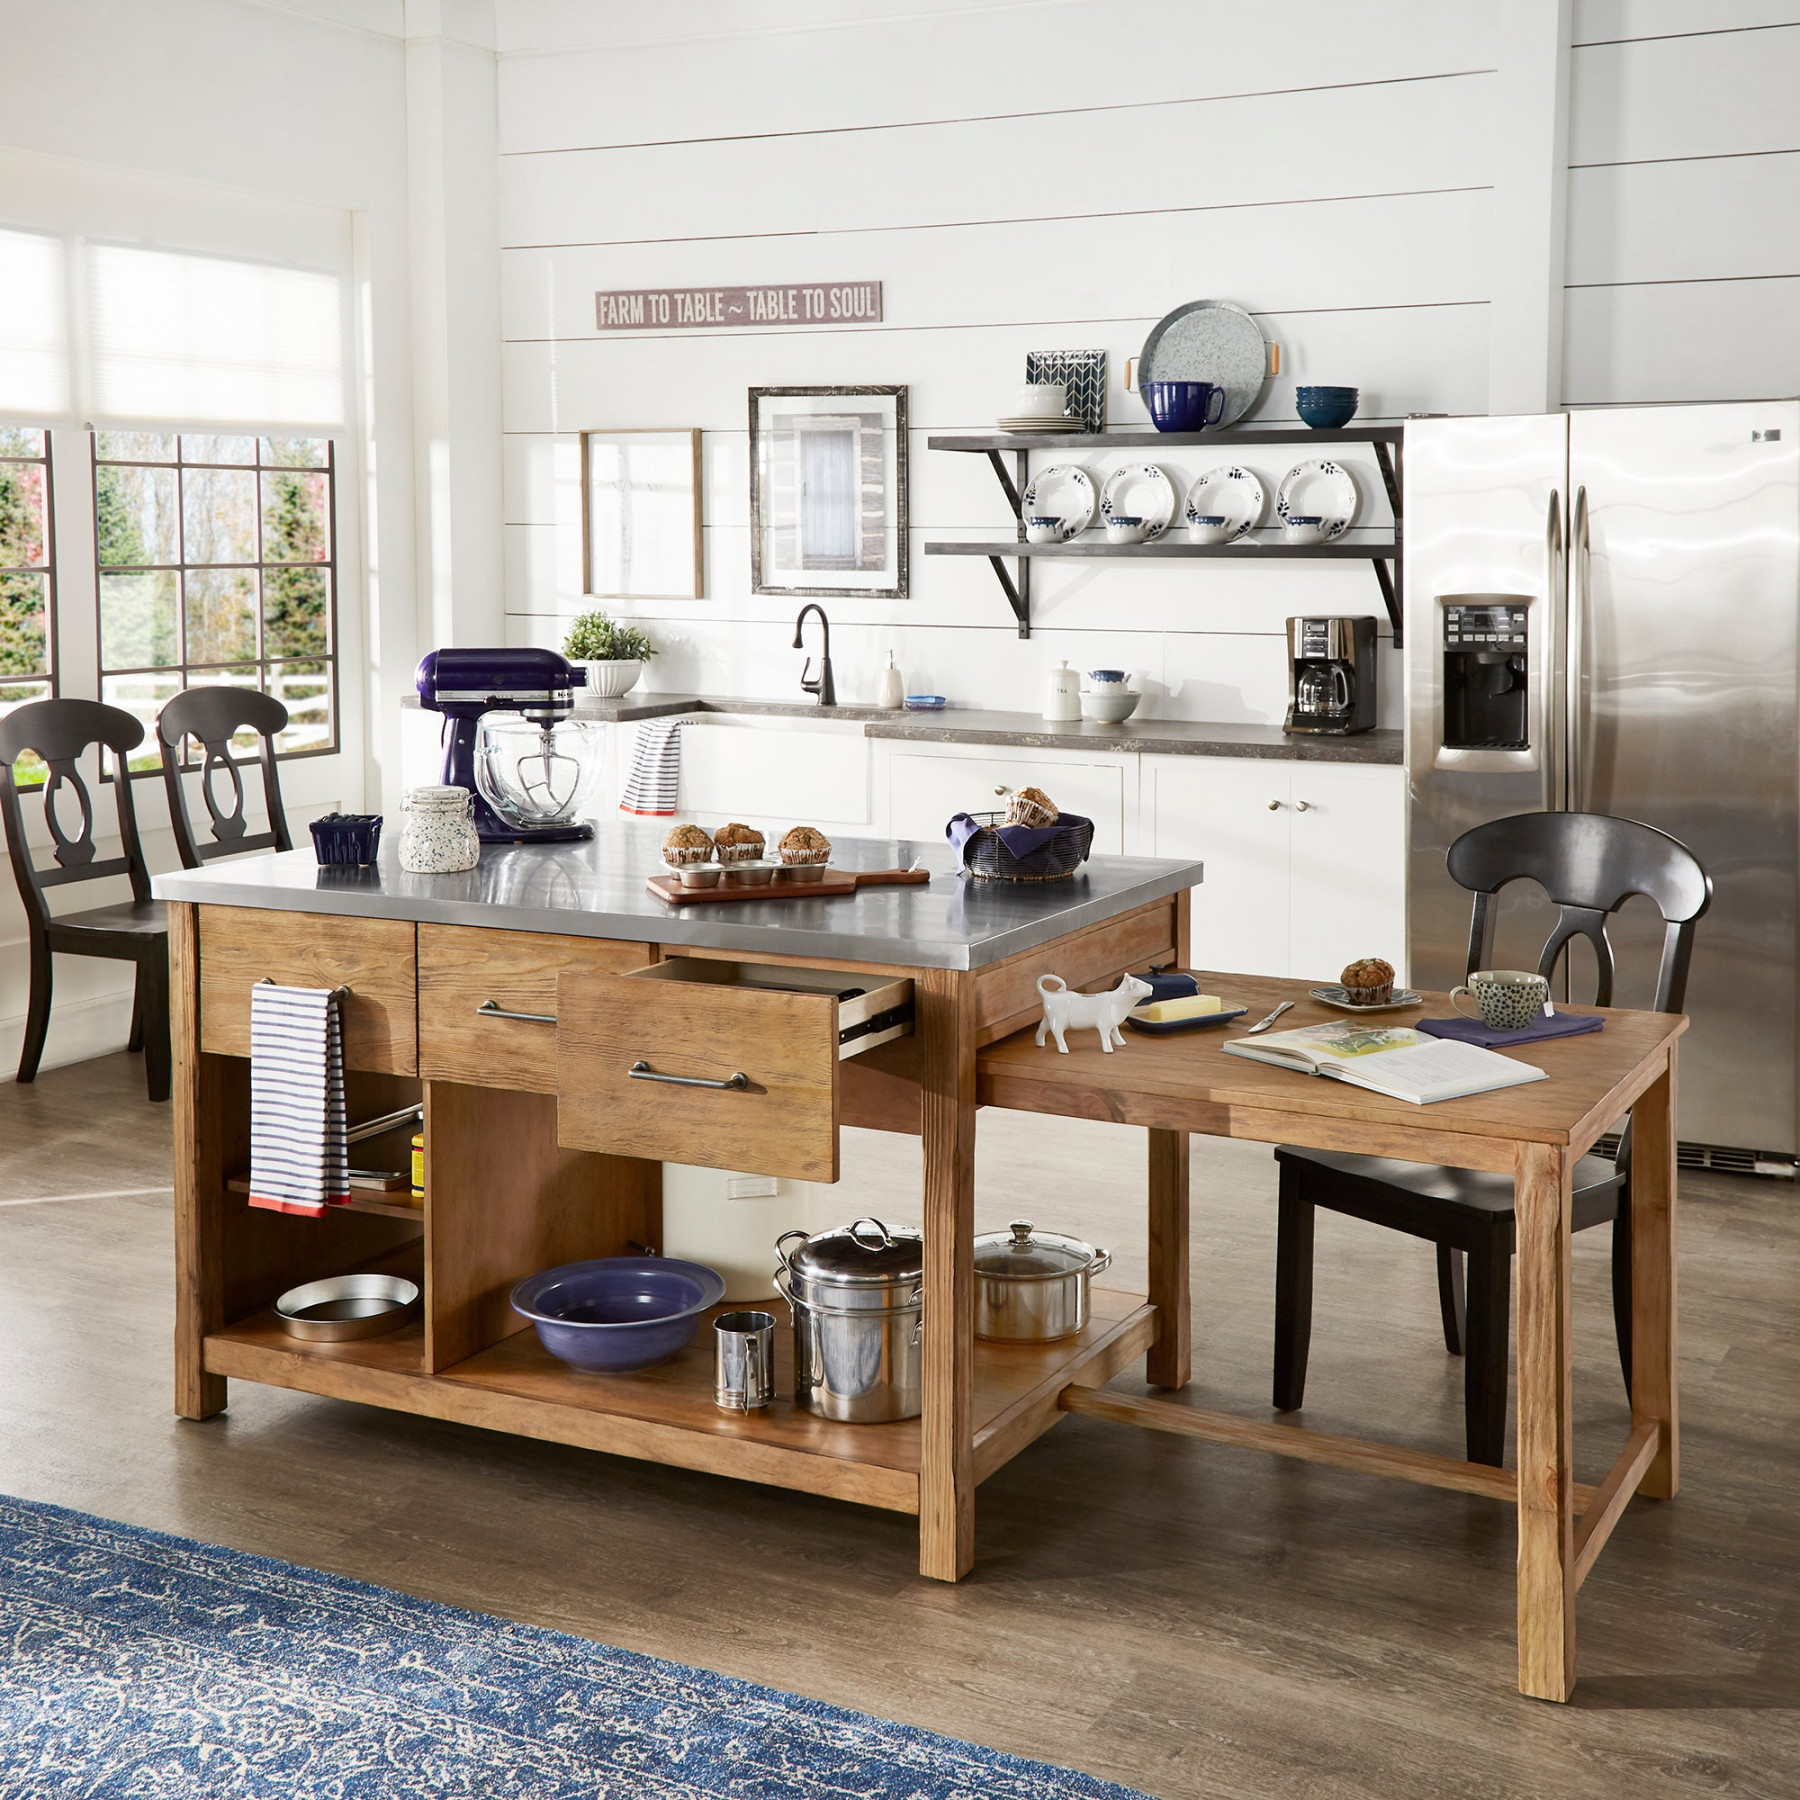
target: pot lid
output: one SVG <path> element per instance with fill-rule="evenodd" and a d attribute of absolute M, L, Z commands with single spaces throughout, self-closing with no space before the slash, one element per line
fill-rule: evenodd
<path fill-rule="evenodd" d="M 843 1228 L 811 1235 L 787 1260 L 790 1268 L 807 1279 L 834 1283 L 883 1285 L 920 1278 L 923 1267 L 923 1247 L 920 1232 L 891 1228 L 878 1219 L 862 1218 Z"/>
<path fill-rule="evenodd" d="M 1005 1234 L 995 1233 L 977 1237 L 974 1244 L 974 1271 L 979 1275 L 1015 1279 L 1056 1278 L 1090 1267 L 1097 1255 L 1093 1246 L 1078 1238 L 1037 1230 L 1029 1220 L 1014 1220 Z"/>

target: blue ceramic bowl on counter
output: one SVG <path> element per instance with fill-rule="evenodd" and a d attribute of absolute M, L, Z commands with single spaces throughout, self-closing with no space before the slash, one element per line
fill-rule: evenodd
<path fill-rule="evenodd" d="M 1322 430 L 1337 429 L 1347 425 L 1356 412 L 1360 397 L 1359 389 L 1351 387 L 1303 385 L 1296 388 L 1296 409 L 1299 417 L 1309 428 Z"/>
<path fill-rule="evenodd" d="M 563 1265 L 529 1277 L 516 1284 L 509 1299 L 514 1310 L 532 1322 L 545 1351 L 578 1369 L 615 1372 L 642 1369 L 667 1361 L 690 1343 L 705 1312 L 723 1298 L 726 1282 L 717 1272 L 698 1264 L 669 1258 L 638 1256 L 599 1259 Z"/>
<path fill-rule="evenodd" d="M 1160 432 L 1177 433 L 1199 432 L 1219 422 L 1226 397 L 1224 388 L 1214 383 L 1201 381 L 1151 381 L 1143 384 L 1141 391 L 1154 425 Z"/>

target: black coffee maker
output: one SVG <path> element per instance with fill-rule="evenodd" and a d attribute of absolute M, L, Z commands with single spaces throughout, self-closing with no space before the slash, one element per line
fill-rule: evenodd
<path fill-rule="evenodd" d="M 1289 702 L 1284 729 L 1291 733 L 1344 735 L 1372 729 L 1376 721 L 1376 620 L 1369 616 L 1352 617 L 1291 617 L 1286 621 L 1289 656 Z"/>

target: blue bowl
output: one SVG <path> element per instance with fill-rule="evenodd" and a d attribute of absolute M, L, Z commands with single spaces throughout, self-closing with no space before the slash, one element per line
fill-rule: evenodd
<path fill-rule="evenodd" d="M 1324 430 L 1342 428 L 1355 416 L 1359 402 L 1359 391 L 1354 388 L 1328 388 L 1301 386 L 1296 389 L 1296 409 L 1299 417 L 1310 428 Z"/>
<path fill-rule="evenodd" d="M 666 1361 L 691 1343 L 705 1311 L 723 1299 L 726 1283 L 718 1273 L 701 1265 L 662 1257 L 615 1257 L 562 1265 L 524 1279 L 514 1286 L 509 1300 L 514 1310 L 533 1322 L 541 1345 L 552 1355 L 576 1368 L 600 1371 L 640 1370 Z"/>
<path fill-rule="evenodd" d="M 1173 433 L 1199 432 L 1219 422 L 1225 399 L 1224 389 L 1217 384 L 1200 381 L 1151 381 L 1143 384 L 1141 390 L 1153 423 L 1159 431 Z"/>

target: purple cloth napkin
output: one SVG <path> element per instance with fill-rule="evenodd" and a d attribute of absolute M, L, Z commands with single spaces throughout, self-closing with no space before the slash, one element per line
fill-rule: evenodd
<path fill-rule="evenodd" d="M 1022 858 L 1041 848 L 1065 828 L 1078 828 L 1091 823 L 1083 817 L 1062 813 L 1051 827 L 1030 827 L 1019 825 L 1002 825 L 995 828 L 1002 843 L 1013 857 Z M 969 840 L 985 827 L 966 813 L 959 813 L 950 820 L 946 828 L 946 836 L 956 849 L 960 859 Z"/>
<path fill-rule="evenodd" d="M 1445 1019 L 1419 1019 L 1415 1029 L 1433 1036 L 1467 1042 L 1486 1048 L 1504 1048 L 1540 1041 L 1574 1036 L 1602 1030 L 1605 1022 L 1601 1017 L 1559 1012 L 1552 1016 L 1540 1016 L 1532 1023 L 1518 1030 L 1497 1030 L 1478 1020 L 1461 1016 Z"/>

